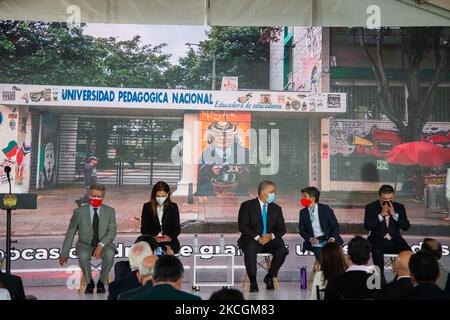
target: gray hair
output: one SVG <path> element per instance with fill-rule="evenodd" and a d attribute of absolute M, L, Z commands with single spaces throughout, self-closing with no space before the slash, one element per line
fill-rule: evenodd
<path fill-rule="evenodd" d="M 136 243 L 130 248 L 129 255 L 129 259 L 131 270 L 134 271 L 138 270 L 144 258 L 153 255 L 153 251 L 148 243 L 144 241 L 141 241 Z"/>
<path fill-rule="evenodd" d="M 258 195 L 262 194 L 261 193 L 266 187 L 271 186 L 276 186 L 274 185 L 276 184 L 271 181 L 266 180 L 261 182 L 260 182 L 258 186 Z"/>
<path fill-rule="evenodd" d="M 153 264 L 150 266 L 147 265 L 143 262 L 142 262 L 139 267 L 139 273 L 141 277 L 145 277 L 152 276 L 154 272 L 154 264 Z"/>

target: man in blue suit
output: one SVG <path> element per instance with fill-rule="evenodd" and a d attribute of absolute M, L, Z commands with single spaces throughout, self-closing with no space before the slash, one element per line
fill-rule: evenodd
<path fill-rule="evenodd" d="M 323 245 L 327 242 L 335 242 L 342 246 L 343 241 L 339 234 L 340 230 L 339 224 L 332 209 L 327 205 L 319 203 L 320 191 L 314 187 L 307 187 L 301 190 L 302 195 L 301 204 L 306 208 L 300 209 L 299 220 L 299 233 L 304 240 L 303 251 L 312 251 L 320 264 Z"/>

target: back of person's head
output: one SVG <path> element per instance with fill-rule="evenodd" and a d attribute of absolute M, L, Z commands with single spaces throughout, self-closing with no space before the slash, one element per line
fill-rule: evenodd
<path fill-rule="evenodd" d="M 139 267 L 139 275 L 141 283 L 144 284 L 143 282 L 152 278 L 154 271 L 154 267 L 158 257 L 154 256 L 148 256 L 143 259 L 143 260 Z"/>
<path fill-rule="evenodd" d="M 442 247 L 441 243 L 436 240 L 432 238 L 425 238 L 421 247 L 422 252 L 423 251 L 426 251 L 431 253 L 435 256 L 437 260 L 440 260 L 442 256 Z"/>
<path fill-rule="evenodd" d="M 335 275 L 339 273 L 345 272 L 347 268 L 347 263 L 346 263 L 344 254 L 341 246 L 334 242 L 328 243 L 323 247 L 320 264 L 323 275 L 325 280 L 329 280 Z"/>
<path fill-rule="evenodd" d="M 366 265 L 370 259 L 371 247 L 370 242 L 366 239 L 358 235 L 349 241 L 348 246 L 348 255 L 350 258 L 352 264 L 357 265 Z"/>
<path fill-rule="evenodd" d="M 130 248 L 129 253 L 129 258 L 130 266 L 131 270 L 135 271 L 138 270 L 144 258 L 153 255 L 153 252 L 148 243 L 144 241 L 141 241 L 136 243 Z"/>
<path fill-rule="evenodd" d="M 170 255 L 163 255 L 157 260 L 155 264 L 153 276 L 153 280 L 155 283 L 166 282 L 174 284 L 178 282 L 181 286 L 181 279 L 183 278 L 184 270 L 183 266 L 181 262 L 177 257 Z"/>
<path fill-rule="evenodd" d="M 139 235 L 135 241 L 135 244 L 139 242 L 143 241 L 147 242 L 150 246 L 150 247 L 153 252 L 156 250 L 157 246 L 156 240 L 150 235 Z"/>
<path fill-rule="evenodd" d="M 413 254 L 413 252 L 409 250 L 406 250 L 399 253 L 397 259 L 395 260 L 394 267 L 394 271 L 397 277 L 402 276 L 410 276 L 409 262 L 411 257 Z"/>
<path fill-rule="evenodd" d="M 432 253 L 425 251 L 420 251 L 412 255 L 409 262 L 409 267 L 411 274 L 411 278 L 412 282 L 418 284 L 428 282 L 435 283 L 439 276 L 439 266 L 438 262 L 436 258 Z"/>
<path fill-rule="evenodd" d="M 212 294 L 209 300 L 245 300 L 242 292 L 236 289 L 230 289 L 224 288 L 222 289 L 217 291 Z"/>

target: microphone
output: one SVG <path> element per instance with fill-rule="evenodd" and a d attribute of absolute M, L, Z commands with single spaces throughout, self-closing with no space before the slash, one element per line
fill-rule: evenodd
<path fill-rule="evenodd" d="M 8 181 L 10 180 L 10 176 L 11 168 L 10 166 L 6 166 L 5 165 L 4 170 L 7 176 Z"/>

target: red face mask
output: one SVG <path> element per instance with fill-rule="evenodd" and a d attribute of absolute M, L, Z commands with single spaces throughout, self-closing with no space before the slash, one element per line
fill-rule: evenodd
<path fill-rule="evenodd" d="M 91 198 L 89 200 L 92 207 L 97 208 L 101 206 L 103 199 L 99 199 Z"/>
<path fill-rule="evenodd" d="M 311 205 L 312 201 L 311 199 L 307 198 L 301 198 L 301 202 L 300 200 L 301 205 L 305 207 L 309 207 Z"/>

